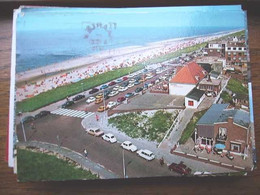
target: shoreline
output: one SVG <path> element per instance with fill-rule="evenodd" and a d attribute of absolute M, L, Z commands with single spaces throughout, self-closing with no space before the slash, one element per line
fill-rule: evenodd
<path fill-rule="evenodd" d="M 35 79 L 45 76 L 45 75 L 59 73 L 76 68 L 81 68 L 82 66 L 86 66 L 94 64 L 106 59 L 113 58 L 120 56 L 143 51 L 169 45 L 180 42 L 194 39 L 199 38 L 205 38 L 213 36 L 223 36 L 226 34 L 235 33 L 241 30 L 234 30 L 232 31 L 225 31 L 212 34 L 197 36 L 186 37 L 170 39 L 148 43 L 143 46 L 130 46 L 102 51 L 98 53 L 87 55 L 88 56 L 74 58 L 60 62 L 55 63 L 44 66 L 34 69 L 17 73 L 16 74 L 16 83 L 18 84 L 27 81 L 31 81 Z"/>

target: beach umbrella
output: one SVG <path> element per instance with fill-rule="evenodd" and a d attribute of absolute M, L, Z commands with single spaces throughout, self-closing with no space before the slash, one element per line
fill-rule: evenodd
<path fill-rule="evenodd" d="M 215 145 L 215 148 L 218 149 L 224 149 L 226 147 L 224 146 L 226 145 L 222 144 L 219 143 Z"/>

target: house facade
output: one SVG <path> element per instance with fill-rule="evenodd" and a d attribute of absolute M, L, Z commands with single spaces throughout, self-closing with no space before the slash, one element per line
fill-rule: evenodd
<path fill-rule="evenodd" d="M 220 58 L 225 56 L 225 43 L 214 42 L 210 42 L 210 44 L 209 42 L 205 49 L 206 55 L 207 56 L 211 56 L 220 57 Z"/>
<path fill-rule="evenodd" d="M 227 64 L 232 65 L 241 66 L 247 63 L 247 50 L 246 46 L 244 42 L 228 42 L 225 48 L 225 56 Z"/>
<path fill-rule="evenodd" d="M 198 89 L 209 92 L 213 92 L 217 95 L 220 92 L 221 88 L 221 80 L 219 79 L 214 79 L 210 77 L 212 76 L 208 75 L 207 78 L 205 78 L 201 81 L 200 82 L 198 85 Z"/>
<path fill-rule="evenodd" d="M 205 97 L 205 95 L 204 91 L 197 89 L 198 88 L 193 88 L 185 97 L 185 106 L 188 108 L 192 108 L 196 109 L 200 104 Z"/>
<path fill-rule="evenodd" d="M 209 146 L 214 148 L 216 144 L 221 144 L 223 147 L 223 153 L 228 151 L 233 154 L 243 156 L 247 156 L 247 148 L 251 146 L 250 139 L 250 129 L 249 112 L 243 110 L 235 109 L 228 109 L 228 104 L 213 104 L 210 108 L 201 118 L 196 124 L 195 133 L 195 144 L 204 147 Z"/>
<path fill-rule="evenodd" d="M 169 83 L 169 94 L 172 95 L 176 95 L 185 96 L 206 76 L 207 72 L 195 62 L 190 62 L 190 63 L 181 68 L 172 79 Z"/>

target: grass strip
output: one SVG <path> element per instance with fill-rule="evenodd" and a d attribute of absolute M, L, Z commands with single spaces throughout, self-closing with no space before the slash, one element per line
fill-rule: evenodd
<path fill-rule="evenodd" d="M 18 149 L 17 154 L 18 170 L 18 180 L 23 182 L 30 181 L 46 181 L 51 180 L 55 181 L 83 179 L 98 179 L 98 177 L 90 172 L 91 171 L 86 171 L 80 168 L 77 168 L 65 161 L 57 158 L 56 156 L 53 156 L 42 153 L 33 152 L 28 150 L 22 149 Z"/>
<path fill-rule="evenodd" d="M 185 129 L 182 133 L 181 137 L 179 141 L 180 144 L 185 144 L 187 141 L 192 135 L 195 129 L 196 125 L 196 124 L 199 120 L 205 113 L 207 110 L 208 109 L 200 111 L 199 112 L 195 112 L 192 118 Z"/>

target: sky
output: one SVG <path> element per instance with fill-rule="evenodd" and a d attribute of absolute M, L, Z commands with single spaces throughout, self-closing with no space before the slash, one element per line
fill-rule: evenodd
<path fill-rule="evenodd" d="M 246 27 L 245 12 L 242 11 L 241 6 L 237 5 L 233 5 L 231 6 L 201 6 L 179 7 L 168 7 L 146 8 L 60 8 L 54 7 L 36 8 L 23 8 L 21 9 L 17 19 L 17 31 L 57 30 L 74 29 L 80 29 L 85 28 L 86 24 L 96 23 L 101 22 L 105 24 L 112 23 L 116 23 L 118 27 L 162 27 L 166 26 L 183 27 L 187 26 L 206 27 L 210 27 L 214 26 L 221 27 L 244 28 Z"/>

